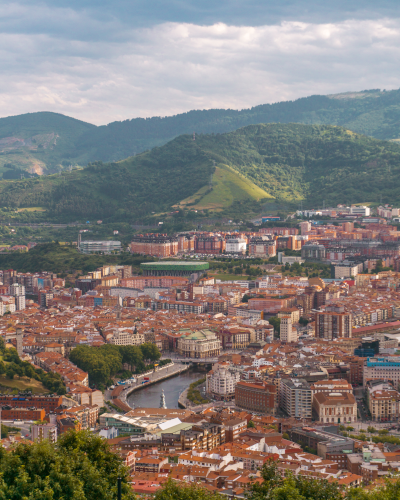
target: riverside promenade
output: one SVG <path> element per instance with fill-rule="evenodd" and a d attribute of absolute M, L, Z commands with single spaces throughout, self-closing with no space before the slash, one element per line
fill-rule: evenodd
<path fill-rule="evenodd" d="M 175 364 L 173 362 L 162 367 L 155 371 L 150 371 L 137 376 L 135 384 L 119 385 L 109 394 L 109 398 L 112 403 L 125 412 L 132 410 L 132 408 L 127 401 L 128 396 L 134 392 L 143 388 L 157 383 L 180 374 L 190 369 L 189 365 Z M 144 378 L 148 376 L 149 381 L 143 384 Z M 107 400 L 107 393 L 106 398 Z"/>

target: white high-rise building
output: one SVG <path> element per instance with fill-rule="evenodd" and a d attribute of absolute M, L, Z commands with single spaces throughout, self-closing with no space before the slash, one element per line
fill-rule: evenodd
<path fill-rule="evenodd" d="M 15 284 L 10 285 L 9 290 L 10 295 L 14 297 L 15 297 L 15 309 L 18 310 L 24 310 L 26 306 L 25 295 L 25 286 L 22 285 L 17 283 L 13 283 Z"/>
<path fill-rule="evenodd" d="M 292 320 L 290 316 L 286 317 L 282 317 L 281 319 L 280 328 L 280 340 L 283 342 L 289 343 L 293 342 L 297 342 L 298 338 L 297 331 L 293 328 L 292 324 Z"/>

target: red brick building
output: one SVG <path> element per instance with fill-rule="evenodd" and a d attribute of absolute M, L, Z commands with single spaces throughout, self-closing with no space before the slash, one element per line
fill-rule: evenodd
<path fill-rule="evenodd" d="M 225 239 L 219 236 L 199 236 L 196 241 L 196 252 L 204 254 L 219 254 L 225 251 L 226 244 Z"/>
<path fill-rule="evenodd" d="M 167 257 L 179 254 L 178 253 L 178 239 L 174 237 L 155 233 L 157 234 L 140 235 L 133 237 L 131 244 L 131 253 L 136 253 L 161 257 Z"/>
<path fill-rule="evenodd" d="M 62 404 L 62 396 L 24 396 L 0 395 L 0 406 L 9 406 L 13 408 L 35 408 L 44 409 L 45 413 L 54 412 L 56 408 Z"/>
<path fill-rule="evenodd" d="M 1 411 L 1 418 L 4 420 L 24 420 L 22 421 L 29 420 L 42 421 L 45 419 L 46 413 L 44 409 L 38 409 L 16 408 L 12 408 L 8 409 L 4 408 Z"/>
<path fill-rule="evenodd" d="M 274 414 L 277 401 L 277 393 L 275 385 L 264 382 L 254 382 L 250 383 L 241 381 L 235 386 L 235 401 L 236 405 L 250 411 Z"/>

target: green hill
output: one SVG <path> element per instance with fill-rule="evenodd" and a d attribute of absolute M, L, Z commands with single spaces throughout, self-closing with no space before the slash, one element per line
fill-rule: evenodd
<path fill-rule="evenodd" d="M 323 125 L 275 124 L 250 125 L 228 134 L 200 135 L 195 140 L 189 135 L 180 136 L 167 144 L 123 161 L 109 164 L 95 163 L 84 169 L 55 175 L 16 181 L 1 181 L 0 186 L 0 207 L 44 207 L 48 217 L 66 220 L 98 217 L 111 220 L 130 220 L 166 212 L 182 202 L 187 208 L 198 207 L 219 209 L 229 207 L 235 201 L 268 199 L 294 203 L 304 200 L 309 205 L 321 204 L 324 199 L 327 204 L 379 201 L 381 194 L 387 202 L 400 203 L 400 145 L 395 142 L 382 141 L 359 135 L 340 127 Z"/>
<path fill-rule="evenodd" d="M 65 168 L 72 164 L 86 165 L 91 153 L 88 149 L 80 148 L 77 141 L 83 134 L 98 127 L 60 114 L 47 112 L 38 112 L 4 118 L 0 118 L 0 179 L 4 172 L 11 172 L 21 170 L 40 175 Z"/>
<path fill-rule="evenodd" d="M 55 113 L 41 112 L 9 117 L 0 119 L 0 179 L 5 172 L 8 177 L 21 178 L 21 169 L 36 174 L 57 172 L 70 166 L 84 166 L 91 161 L 114 162 L 164 144 L 183 134 L 219 134 L 229 132 L 249 125 L 261 123 L 291 123 L 339 125 L 358 133 L 384 140 L 400 140 L 400 90 L 387 91 L 369 90 L 367 91 L 325 96 L 312 96 L 291 101 L 260 105 L 249 109 L 238 110 L 224 109 L 194 110 L 174 116 L 163 117 L 139 118 L 112 123 L 99 127 Z M 11 165 L 11 169 L 4 168 L 4 164 Z"/>
<path fill-rule="evenodd" d="M 184 208 L 217 210 L 231 206 L 234 201 L 253 200 L 258 200 L 271 198 L 273 197 L 244 176 L 235 171 L 227 165 L 219 164 L 215 169 L 209 184 L 205 185 L 193 195 L 180 202 L 176 207 Z"/>

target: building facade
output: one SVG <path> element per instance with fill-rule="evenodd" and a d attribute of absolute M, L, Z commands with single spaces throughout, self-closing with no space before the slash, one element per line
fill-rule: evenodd
<path fill-rule="evenodd" d="M 341 310 L 342 308 L 335 308 L 335 310 L 326 310 L 323 312 L 315 312 L 315 337 L 330 340 L 338 338 L 352 338 L 352 315 Z"/>
<path fill-rule="evenodd" d="M 313 395 L 313 409 L 319 421 L 326 423 L 334 423 L 336 424 L 357 422 L 357 404 L 353 394 L 346 392 L 342 393 L 338 392 L 327 393 L 321 392 Z"/>
<path fill-rule="evenodd" d="M 235 398 L 235 389 L 236 385 L 240 380 L 240 373 L 225 367 L 218 367 L 208 372 L 206 379 L 206 387 L 207 393 L 211 394 L 215 400 L 230 401 Z"/>
<path fill-rule="evenodd" d="M 310 385 L 303 379 L 281 379 L 279 386 L 279 395 L 280 407 L 291 417 L 298 418 L 311 419 L 312 415 L 312 393 Z"/>
<path fill-rule="evenodd" d="M 235 404 L 239 407 L 251 411 L 274 415 L 276 410 L 277 398 L 276 386 L 273 384 L 269 384 L 265 382 L 252 382 L 252 383 L 241 381 L 236 384 L 235 391 Z"/>

